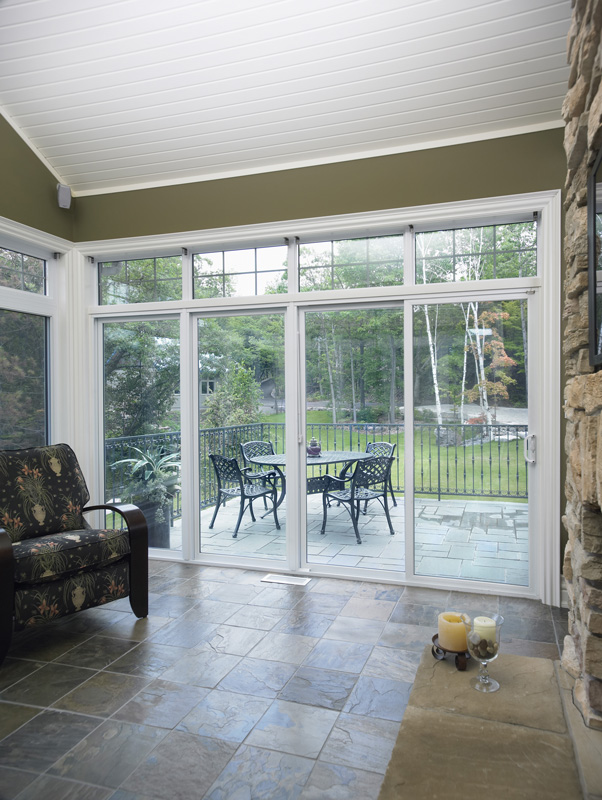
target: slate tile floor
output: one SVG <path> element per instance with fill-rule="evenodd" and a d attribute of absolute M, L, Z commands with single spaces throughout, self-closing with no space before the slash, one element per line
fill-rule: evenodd
<path fill-rule="evenodd" d="M 566 627 L 566 612 L 531 601 L 316 577 L 305 587 L 260 583 L 265 573 L 161 561 L 151 561 L 151 613 L 147 620 L 135 621 L 127 600 L 81 613 L 38 630 L 16 634 L 11 652 L 0 670 L 0 797 L 4 800 L 108 800 L 223 800 L 237 798 L 370 800 L 377 797 L 402 718 L 421 653 L 436 628 L 437 613 L 444 608 L 500 612 L 506 617 L 504 651 L 557 659 Z"/>

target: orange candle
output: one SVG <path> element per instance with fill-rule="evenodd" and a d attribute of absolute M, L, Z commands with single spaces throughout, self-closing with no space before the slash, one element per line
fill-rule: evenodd
<path fill-rule="evenodd" d="M 447 611 L 438 615 L 438 643 L 441 648 L 448 650 L 459 652 L 463 652 L 467 650 L 467 643 L 465 621 L 469 621 L 467 615 L 457 612 Z"/>

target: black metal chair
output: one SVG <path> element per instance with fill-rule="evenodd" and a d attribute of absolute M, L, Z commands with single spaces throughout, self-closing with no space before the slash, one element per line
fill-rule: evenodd
<path fill-rule="evenodd" d="M 329 500 L 344 504 L 350 514 L 356 538 L 358 544 L 362 543 L 358 528 L 358 521 L 361 502 L 367 502 L 374 499 L 378 499 L 384 509 L 390 533 L 394 535 L 387 502 L 387 491 L 393 457 L 380 456 L 357 462 L 356 466 L 352 475 L 344 478 L 326 475 L 326 485 L 323 495 L 323 517 L 321 534 L 325 533 Z"/>
<path fill-rule="evenodd" d="M 216 475 L 218 487 L 217 491 L 218 495 L 214 513 L 209 528 L 212 529 L 221 504 L 225 504 L 228 498 L 240 497 L 240 508 L 237 522 L 233 535 L 233 539 L 237 537 L 239 527 L 246 507 L 248 507 L 253 521 L 256 521 L 252 505 L 253 501 L 259 498 L 271 497 L 276 528 L 280 529 L 276 510 L 277 506 L 277 488 L 274 480 L 277 476 L 276 472 L 262 472 L 258 478 L 252 478 L 251 468 L 246 467 L 241 470 L 236 458 L 227 458 L 219 454 L 210 454 L 209 457 L 213 464 Z"/>
<path fill-rule="evenodd" d="M 272 441 L 261 441 L 257 440 L 240 444 L 241 453 L 245 467 L 254 471 L 246 472 L 247 477 L 251 479 L 260 479 L 266 482 L 266 475 L 275 476 L 274 479 L 277 485 L 281 476 L 275 470 L 266 470 L 261 466 L 251 460 L 262 456 L 276 455 Z M 264 507 L 267 508 L 267 503 L 264 496 Z M 284 474 L 281 479 L 284 480 Z"/>
<path fill-rule="evenodd" d="M 379 442 L 369 442 L 366 446 L 365 452 L 373 455 L 376 457 L 389 457 L 394 458 L 394 453 L 396 448 L 396 444 L 381 441 Z M 394 506 L 397 506 L 396 500 L 393 491 L 391 474 L 389 473 L 388 489 Z M 364 505 L 363 513 L 366 514 L 367 502 Z"/>

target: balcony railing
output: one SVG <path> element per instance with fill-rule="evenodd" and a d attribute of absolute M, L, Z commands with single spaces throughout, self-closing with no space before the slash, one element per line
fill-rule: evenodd
<path fill-rule="evenodd" d="M 502 424 L 418 423 L 414 425 L 414 490 L 416 494 L 437 497 L 464 496 L 490 498 L 528 498 L 527 469 L 523 454 L 523 442 L 528 432 L 527 426 Z M 217 498 L 217 485 L 209 454 L 216 451 L 228 457 L 240 457 L 240 444 L 251 440 L 272 441 L 276 452 L 285 452 L 284 423 L 260 423 L 199 430 L 199 468 L 201 508 L 213 506 Z M 387 441 L 397 445 L 391 474 L 394 491 L 404 493 L 404 465 L 405 431 L 403 423 L 312 423 L 307 426 L 307 438 L 314 436 L 321 444 L 323 450 L 364 450 L 369 441 Z M 165 453 L 180 452 L 180 431 L 107 439 L 105 443 L 106 498 L 126 500 L 131 477 L 130 465 L 115 463 L 133 455 L 131 446 Z M 174 500 L 174 518 L 181 516 L 180 492 Z"/>

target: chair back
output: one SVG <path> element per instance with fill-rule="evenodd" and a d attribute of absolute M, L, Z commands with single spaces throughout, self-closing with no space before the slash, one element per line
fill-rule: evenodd
<path fill-rule="evenodd" d="M 13 542 L 68 531 L 85 529 L 86 525 L 81 512 L 90 497 L 82 472 L 74 452 L 66 443 L 22 449 L 0 451 L 0 527 L 4 528 Z"/>
<path fill-rule="evenodd" d="M 236 458 L 229 458 L 225 457 L 220 454 L 208 454 L 213 464 L 218 483 L 218 490 L 225 485 L 234 483 L 239 485 L 242 490 L 243 481 L 243 477 Z"/>
<path fill-rule="evenodd" d="M 251 464 L 250 459 L 262 456 L 270 455 L 274 455 L 274 447 L 272 441 L 251 441 L 240 444 L 241 451 L 243 458 L 245 464 Z"/>
<path fill-rule="evenodd" d="M 352 477 L 351 488 L 353 498 L 353 492 L 356 487 L 361 487 L 365 488 L 379 484 L 385 485 L 389 478 L 392 463 L 394 459 L 392 456 L 380 456 L 369 459 L 358 461 Z"/>
<path fill-rule="evenodd" d="M 366 446 L 365 453 L 370 453 L 377 457 L 380 456 L 393 456 L 395 451 L 396 445 L 389 442 L 379 441 L 381 442 L 369 442 Z"/>

